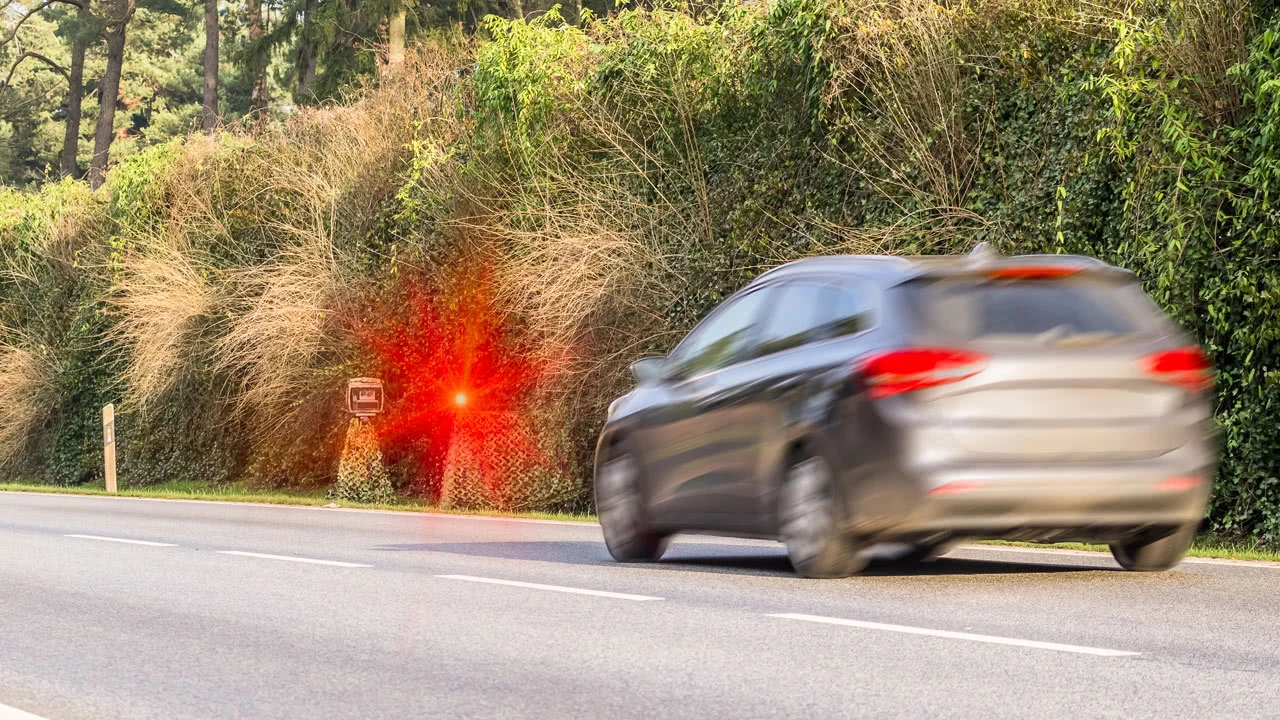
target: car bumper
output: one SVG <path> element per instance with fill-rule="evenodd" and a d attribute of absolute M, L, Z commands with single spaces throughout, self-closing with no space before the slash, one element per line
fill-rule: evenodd
<path fill-rule="evenodd" d="M 849 494 L 849 530 L 857 535 L 883 538 L 948 533 L 977 537 L 1047 537 L 1061 535 L 1057 530 L 1078 530 L 1077 539 L 1121 536 L 1140 528 L 1159 526 L 1170 527 L 1200 522 L 1209 501 L 1213 468 L 1151 462 L 1123 468 L 1112 465 L 1089 468 L 1047 465 L 1025 466 L 974 466 L 937 469 L 924 473 L 888 473 L 896 477 L 858 484 L 863 491 Z"/>
<path fill-rule="evenodd" d="M 924 498 L 917 510 L 903 519 L 900 524 L 907 531 L 947 530 L 969 532 L 1004 532 L 1027 528 L 1059 528 L 1173 526 L 1197 522 L 1203 517 L 1208 499 L 1207 485 L 1195 490 L 1162 490 L 1146 487 L 1075 487 L 1070 490 L 1041 486 L 978 488 L 960 495 Z"/>

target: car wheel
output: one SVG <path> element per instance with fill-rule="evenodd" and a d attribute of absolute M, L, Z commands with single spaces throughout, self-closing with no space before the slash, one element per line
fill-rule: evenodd
<path fill-rule="evenodd" d="M 836 502 L 833 477 L 828 464 L 821 457 L 811 456 L 802 459 L 790 466 L 779 496 L 779 525 L 781 540 L 785 544 L 791 564 L 800 576 L 812 578 L 840 578 L 855 574 L 865 567 L 867 559 L 850 537 L 843 532 L 839 508 Z"/>
<path fill-rule="evenodd" d="M 638 462 L 630 454 L 622 453 L 607 460 L 597 475 L 595 485 L 597 514 L 607 548 L 614 559 L 621 562 L 633 562 L 656 561 L 664 554 L 669 538 L 648 531 L 644 524 L 642 498 L 639 485 L 640 471 Z"/>
<path fill-rule="evenodd" d="M 1114 558 L 1124 570 L 1150 572 L 1167 570 L 1177 565 L 1190 547 L 1194 539 L 1197 526 L 1193 524 L 1182 527 L 1171 534 L 1153 541 L 1149 541 L 1142 538 L 1111 544 L 1110 548 Z"/>

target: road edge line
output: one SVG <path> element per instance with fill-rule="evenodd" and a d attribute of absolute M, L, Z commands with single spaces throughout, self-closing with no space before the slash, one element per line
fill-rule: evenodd
<path fill-rule="evenodd" d="M 599 526 L 595 520 L 560 520 L 442 512 L 341 507 L 332 508 L 316 505 L 219 500 L 213 499 L 175 498 L 128 496 L 118 496 L 99 494 L 60 492 L 45 492 L 25 490 L 0 490 L 0 496 L 7 494 L 46 497 L 68 497 L 115 501 L 140 501 L 267 508 L 327 512 L 361 513 L 418 517 L 424 517 L 545 524 L 581 527 Z"/>

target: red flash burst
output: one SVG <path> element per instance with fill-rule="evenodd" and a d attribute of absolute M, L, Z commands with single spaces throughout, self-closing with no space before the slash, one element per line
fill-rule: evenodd
<path fill-rule="evenodd" d="M 380 442 L 392 461 L 408 456 L 417 463 L 429 489 L 437 491 L 451 450 L 460 443 L 471 448 L 501 446 L 503 458 L 484 457 L 495 453 L 476 453 L 482 465 L 477 467 L 487 488 L 499 487 L 512 466 L 544 463 L 528 422 L 527 406 L 532 390 L 551 369 L 548 362 L 535 356 L 532 345 L 511 325 L 509 316 L 495 308 L 489 272 L 463 272 L 433 292 L 411 279 L 376 314 L 377 322 L 354 329 L 372 353 L 371 359 L 387 386 L 386 412 L 378 425 Z"/>

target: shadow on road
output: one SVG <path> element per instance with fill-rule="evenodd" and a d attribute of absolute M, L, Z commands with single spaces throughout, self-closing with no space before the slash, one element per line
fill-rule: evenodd
<path fill-rule="evenodd" d="M 1084 572 L 1109 571 L 1114 568 L 1091 566 L 1065 565 L 946 557 L 930 562 L 919 562 L 888 557 L 877 557 L 872 559 L 867 568 L 860 573 L 860 577 L 894 577 L 972 575 L 1003 575 L 1050 574 Z M 722 572 L 746 572 L 750 574 L 793 576 L 791 565 L 784 554 L 772 555 L 675 556 L 663 559 L 660 563 L 665 569 L 711 569 Z"/>
<path fill-rule="evenodd" d="M 579 565 L 614 565 L 602 543 L 587 541 L 452 542 L 396 544 L 376 546 L 376 551 L 446 553 L 458 555 Z M 944 557 L 931 562 L 919 562 L 878 555 L 860 575 L 866 577 L 893 577 L 971 575 L 1019 575 L 1112 571 L 1118 568 L 1095 565 L 1054 564 L 1019 561 Z M 789 561 L 782 549 L 772 552 L 738 546 L 718 546 L 701 543 L 682 546 L 676 543 L 661 561 L 648 565 L 668 570 L 764 576 L 794 577 Z"/>
<path fill-rule="evenodd" d="M 482 557 L 549 562 L 577 565 L 601 565 L 613 562 L 602 543 L 588 541 L 499 541 L 495 542 L 449 542 L 393 544 L 376 546 L 373 550 L 396 552 L 430 552 Z"/>

